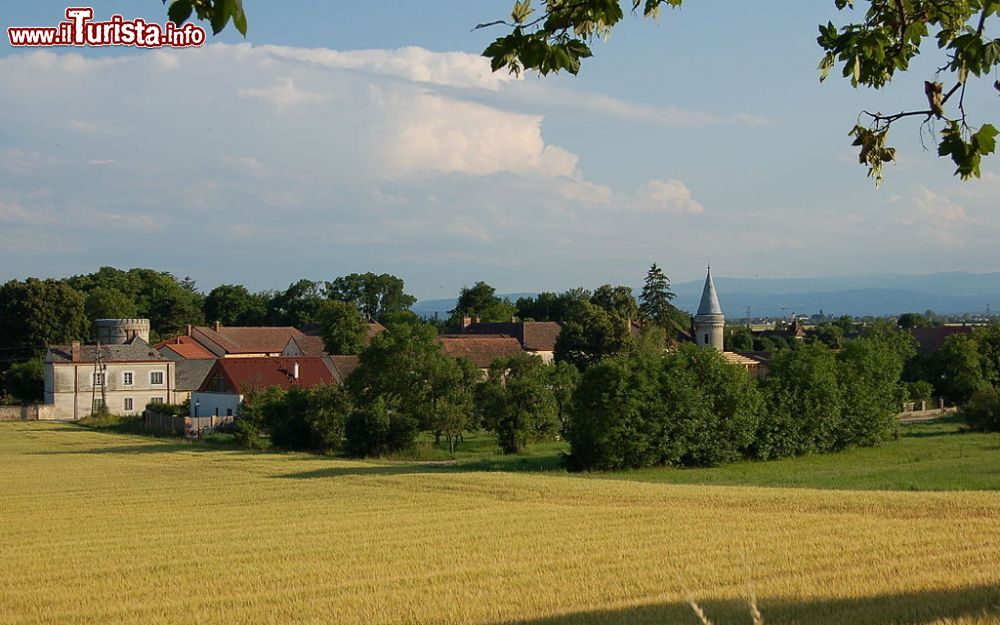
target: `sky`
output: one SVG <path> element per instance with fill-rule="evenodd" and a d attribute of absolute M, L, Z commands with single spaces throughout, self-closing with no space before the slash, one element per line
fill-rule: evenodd
<path fill-rule="evenodd" d="M 475 24 L 507 16 L 512 1 L 283 2 L 244 1 L 250 27 L 245 40 L 231 26 L 198 49 L 14 48 L 5 39 L 0 50 L 0 280 L 87 274 L 103 265 L 153 267 L 196 279 L 200 289 L 236 282 L 254 289 L 281 289 L 301 277 L 326 281 L 351 272 L 389 272 L 405 279 L 408 291 L 422 299 L 453 297 L 461 287 L 484 279 L 502 293 L 556 290 L 607 283 L 638 285 L 654 261 L 676 282 L 700 279 L 710 262 L 716 275 L 735 277 L 790 277 L 1000 270 L 1000 161 L 984 161 L 982 180 L 963 183 L 925 137 L 922 147 L 919 121 L 897 124 L 890 139 L 901 155 L 878 190 L 858 163 L 847 133 L 863 109 L 893 112 L 922 104 L 924 80 L 934 72 L 933 49 L 883 92 L 855 89 L 838 77 L 818 83 L 817 23 L 859 18 L 836 12 L 833 1 L 690 0 L 655 21 L 630 16 L 595 48 L 578 77 L 494 74 L 480 53 L 503 29 L 472 30 Z M 51 26 L 63 19 L 66 3 L 36 0 L 0 7 L 0 26 Z M 117 13 L 163 24 L 167 11 L 159 0 L 92 2 L 97 20 Z M 966 104 L 973 120 L 996 122 L 998 98 L 986 82 L 970 89 Z"/>

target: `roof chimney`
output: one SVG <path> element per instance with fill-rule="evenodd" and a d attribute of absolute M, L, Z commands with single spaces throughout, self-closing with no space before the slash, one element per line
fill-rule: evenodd
<path fill-rule="evenodd" d="M 472 324 L 472 318 L 469 316 L 463 316 L 462 319 L 462 326 L 461 324 L 462 329 L 466 329 L 470 327 Z"/>
<path fill-rule="evenodd" d="M 192 336 L 192 326 L 191 324 L 187 324 L 187 331 L 186 335 L 189 337 Z"/>
<path fill-rule="evenodd" d="M 294 380 L 298 380 L 299 378 L 299 364 L 297 361 L 293 363 L 292 376 Z"/>
<path fill-rule="evenodd" d="M 71 361 L 77 362 L 81 360 L 81 345 L 79 341 L 73 341 L 71 345 Z"/>
<path fill-rule="evenodd" d="M 222 324 L 218 321 L 216 321 L 214 325 L 214 330 L 217 332 L 219 332 Z"/>

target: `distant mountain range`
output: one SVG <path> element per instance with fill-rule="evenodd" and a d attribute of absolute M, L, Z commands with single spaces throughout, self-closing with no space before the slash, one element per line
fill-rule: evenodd
<path fill-rule="evenodd" d="M 878 316 L 932 310 L 941 314 L 981 313 L 989 307 L 1000 308 L 1000 272 L 989 273 L 950 272 L 924 275 L 884 274 L 819 278 L 737 278 L 715 277 L 714 281 L 726 316 L 735 319 L 746 317 L 748 306 L 753 317 L 774 317 L 795 314 L 811 315 L 822 311 L 829 315 Z M 676 297 L 673 303 L 682 309 L 694 312 L 699 302 L 704 280 L 672 284 Z M 420 315 L 431 316 L 436 313 L 444 318 L 455 305 L 455 299 L 421 300 L 412 309 Z M 535 293 L 503 294 L 512 300 Z"/>

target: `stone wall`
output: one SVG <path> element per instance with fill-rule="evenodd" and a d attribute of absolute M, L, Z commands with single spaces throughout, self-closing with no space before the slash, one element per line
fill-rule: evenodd
<path fill-rule="evenodd" d="M 55 418 L 53 406 L 44 404 L 30 404 L 26 405 L 0 405 L 0 421 L 39 420 L 50 420 Z"/>

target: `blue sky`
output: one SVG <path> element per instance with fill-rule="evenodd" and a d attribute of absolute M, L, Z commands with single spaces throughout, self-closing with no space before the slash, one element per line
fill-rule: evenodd
<path fill-rule="evenodd" d="M 176 50 L 96 49 L 16 50 L 4 42 L 0 58 L 0 279 L 81 274 L 103 265 L 155 267 L 194 277 L 203 288 L 236 281 L 255 289 L 284 287 L 299 276 L 320 279 L 366 270 L 398 274 L 419 298 L 451 297 L 463 285 L 485 279 L 503 292 L 559 290 L 608 282 L 637 285 L 654 260 L 676 281 L 697 280 L 710 260 L 717 275 L 784 277 L 998 270 L 1000 167 L 991 159 L 981 180 L 966 184 L 951 176 L 952 166 L 920 146 L 918 123 L 900 124 L 892 136 L 902 155 L 877 191 L 857 163 L 847 133 L 861 108 L 897 110 L 919 104 L 935 58 L 925 59 L 883 93 L 855 90 L 838 78 L 818 84 L 816 24 L 844 20 L 829 2 L 690 1 L 656 21 L 629 18 L 596 48 L 580 75 L 513 80 L 490 72 L 478 54 L 500 31 L 471 31 L 472 25 L 508 14 L 509 2 L 284 3 L 245 0 L 250 29 L 245 41 L 230 27 L 205 48 Z M 0 8 L 0 26 L 55 25 L 67 4 L 39 0 Z M 163 23 L 166 10 L 158 0 L 93 3 L 98 19 L 117 13 Z M 967 98 L 973 118 L 985 122 L 997 113 L 997 96 L 984 84 Z"/>

